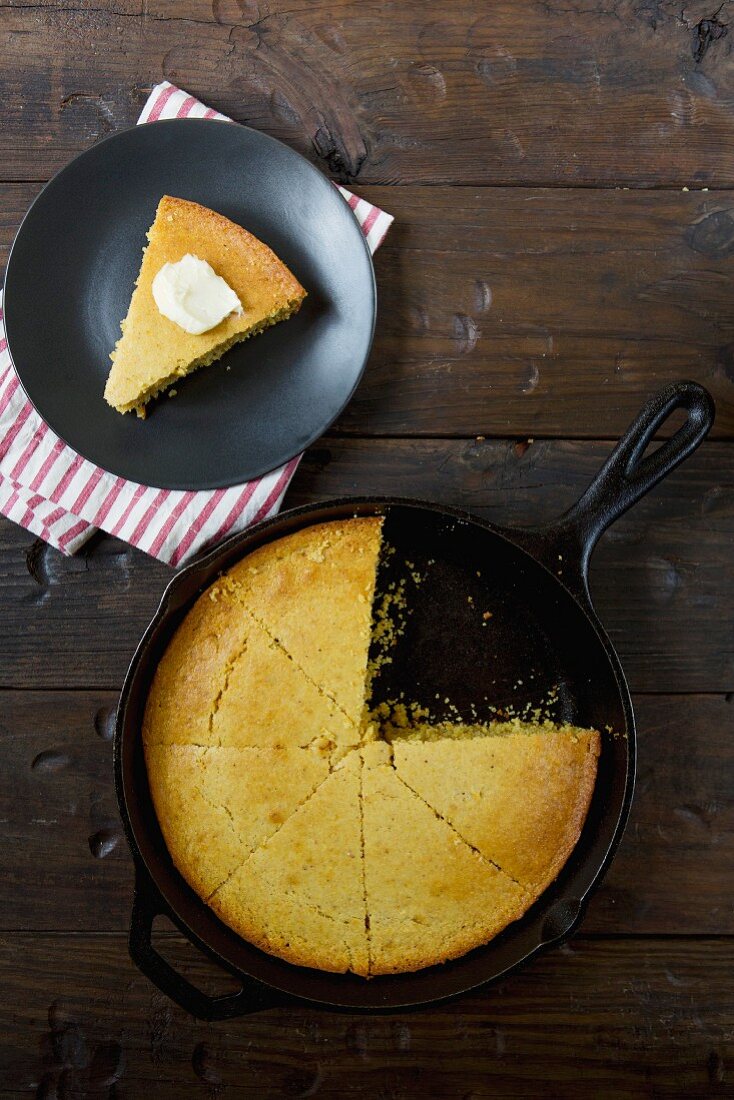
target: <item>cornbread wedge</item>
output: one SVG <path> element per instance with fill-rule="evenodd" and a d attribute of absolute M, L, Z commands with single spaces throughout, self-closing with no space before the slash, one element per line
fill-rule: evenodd
<path fill-rule="evenodd" d="M 368 517 L 311 526 L 261 548 L 230 570 L 228 576 L 247 609 L 287 651 L 306 676 L 318 684 L 358 726 L 365 701 L 366 670 L 371 633 L 372 607 L 381 539 L 382 517 Z"/>
<path fill-rule="evenodd" d="M 148 242 L 126 318 L 121 325 L 122 335 L 110 357 L 112 362 L 104 393 L 106 402 L 122 413 L 134 410 L 143 417 L 146 403 L 182 377 L 219 359 L 232 345 L 297 312 L 307 292 L 272 250 L 234 222 L 195 202 L 166 196 L 160 200 L 154 221 L 147 235 Z M 227 282 L 242 303 L 242 314 L 232 313 L 209 331 L 193 336 L 159 312 L 152 294 L 152 281 L 165 263 L 175 263 L 188 253 L 205 261 Z"/>
<path fill-rule="evenodd" d="M 393 741 L 394 765 L 398 775 L 472 846 L 528 888 L 537 897 L 556 876 L 576 843 L 587 813 L 596 775 L 600 743 L 599 733 L 567 726 L 542 732 L 517 732 L 518 723 L 490 726 L 480 735 L 425 741 Z"/>
<path fill-rule="evenodd" d="M 460 837 L 402 782 L 390 761 L 389 746 L 378 740 L 364 746 L 363 804 L 366 901 L 370 927 L 370 973 L 374 975 L 413 970 L 454 958 L 489 940 L 529 907 L 524 887 L 468 846 Z"/>
<path fill-rule="evenodd" d="M 231 594 L 216 585 L 199 600 L 178 629 L 158 667 L 147 701 L 143 727 L 145 745 L 164 744 L 226 745 L 232 747 L 288 747 L 319 745 L 328 751 L 338 746 L 351 746 L 358 741 L 358 728 L 318 686 L 304 677 L 290 657 Z"/>

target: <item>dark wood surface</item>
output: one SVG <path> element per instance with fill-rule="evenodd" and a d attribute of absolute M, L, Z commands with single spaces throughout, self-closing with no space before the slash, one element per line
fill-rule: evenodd
<path fill-rule="evenodd" d="M 639 719 L 639 773 L 632 816 L 620 850 L 575 939 L 493 988 L 439 1009 L 380 1019 L 283 1007 L 227 1024 L 199 1024 L 166 1000 L 130 963 L 125 940 L 133 884 L 130 858 L 120 831 L 111 773 L 111 734 L 117 695 L 127 663 L 171 570 L 105 535 L 68 560 L 4 520 L 0 531 L 0 1097 L 187 1097 L 565 1098 L 734 1096 L 734 626 L 734 5 L 640 0 L 357 4 L 354 0 L 311 0 L 292 9 L 280 0 L 93 0 L 0 0 L 0 268 L 23 213 L 44 182 L 74 154 L 135 120 L 151 86 L 166 76 L 233 117 L 287 140 L 330 174 L 394 213 L 397 224 L 376 259 L 381 311 L 374 350 L 360 391 L 333 430 L 306 454 L 285 502 L 292 505 L 352 492 L 415 495 L 460 505 L 499 522 L 529 523 L 553 517 L 574 501 L 647 395 L 669 380 L 690 376 L 709 386 L 718 407 L 712 440 L 607 533 L 593 560 L 592 594 L 627 670 Z M 189 977 L 208 989 L 225 989 L 224 978 L 165 927 L 156 940 Z"/>
<path fill-rule="evenodd" d="M 282 1008 L 226 1027 L 200 1025 L 177 1010 L 130 966 L 122 933 L 78 935 L 43 934 L 9 936 L 0 947 L 0 977 L 5 988 L 13 988 L 19 969 L 25 974 L 24 1012 L 11 1015 L 0 1036 L 0 1051 L 9 1083 L 0 1096 L 23 1095 L 14 1083 L 43 1097 L 148 1097 L 164 1098 L 233 1096 L 271 1100 L 319 1096 L 335 1100 L 345 1097 L 552 1097 L 575 1100 L 597 1097 L 636 1100 L 641 1096 L 679 1096 L 692 1100 L 731 1095 L 729 1080 L 732 944 L 730 940 L 576 938 L 570 946 L 543 957 L 486 996 L 476 995 L 430 1013 L 368 1019 Z M 205 986 L 211 971 L 174 936 L 167 954 L 193 980 Z M 33 1021 L 34 1043 L 28 1043 L 28 1019 Z"/>
<path fill-rule="evenodd" d="M 553 188 L 438 187 L 359 187 L 359 193 L 394 213 L 397 222 L 376 257 L 381 312 L 370 367 L 356 395 L 334 429 L 341 435 L 414 437 L 485 435 L 609 439 L 620 435 L 653 388 L 689 375 L 706 384 L 718 402 L 714 438 L 734 438 L 734 319 L 730 278 L 734 254 L 734 191 L 680 192 Z M 0 259 L 4 262 L 17 225 L 40 184 L 0 184 Z"/>

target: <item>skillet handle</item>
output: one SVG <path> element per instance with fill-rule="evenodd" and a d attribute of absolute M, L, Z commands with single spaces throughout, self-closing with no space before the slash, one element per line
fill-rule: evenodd
<path fill-rule="evenodd" d="M 233 994 L 210 997 L 195 986 L 173 968 L 154 948 L 152 942 L 152 925 L 156 916 L 164 915 L 175 923 L 175 918 L 145 870 L 137 866 L 129 942 L 130 954 L 137 967 L 168 997 L 196 1018 L 208 1021 L 227 1019 L 286 1004 L 286 999 L 252 979 L 243 979 L 242 989 Z"/>
<path fill-rule="evenodd" d="M 521 545 L 533 543 L 532 551 L 557 571 L 558 561 L 566 562 L 561 573 L 568 584 L 567 567 L 578 562 L 582 591 L 588 597 L 588 566 L 594 547 L 605 530 L 644 495 L 672 471 L 700 445 L 713 424 L 715 412 L 714 402 L 707 390 L 695 382 L 683 381 L 666 387 L 647 402 L 607 459 L 601 469 L 578 501 L 554 523 L 532 532 L 523 532 L 519 541 Z M 674 435 L 646 457 L 644 452 L 661 426 L 678 409 L 687 410 L 687 419 Z"/>

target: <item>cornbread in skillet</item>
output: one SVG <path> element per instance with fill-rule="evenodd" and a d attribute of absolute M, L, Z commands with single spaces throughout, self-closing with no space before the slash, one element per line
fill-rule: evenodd
<path fill-rule="evenodd" d="M 272 250 L 237 224 L 209 209 L 191 201 L 165 196 L 160 200 L 154 221 L 147 235 L 148 243 L 118 343 L 111 355 L 112 364 L 104 394 L 106 402 L 122 413 L 135 409 L 142 416 L 146 403 L 177 380 L 220 358 L 232 345 L 297 312 L 307 292 Z M 176 263 L 187 253 L 207 262 L 237 295 L 243 307 L 241 314 L 232 313 L 208 331 L 194 336 L 160 313 L 153 297 L 152 282 L 164 263 Z"/>
<path fill-rule="evenodd" d="M 232 591 L 215 585 L 193 608 L 179 628 L 158 667 L 147 702 L 143 731 L 145 744 L 187 744 L 267 747 L 305 745 L 317 738 L 348 745 L 358 741 L 358 730 L 336 704 L 299 670 L 291 658 L 237 600 Z"/>
<path fill-rule="evenodd" d="M 368 666 L 382 519 L 354 519 L 310 526 L 255 550 L 216 581 L 199 599 L 179 627 L 159 664 L 147 702 L 143 735 L 150 787 L 161 828 L 176 868 L 223 921 L 256 946 L 294 964 L 368 976 L 414 970 L 452 959 L 486 942 L 523 915 L 562 868 L 580 835 L 593 790 L 601 741 L 597 732 L 549 722 L 429 723 L 422 708 L 382 704 L 370 711 Z"/>
<path fill-rule="evenodd" d="M 238 595 L 250 612 L 287 651 L 308 678 L 320 686 L 356 724 L 360 724 L 365 698 L 366 668 L 371 635 L 372 609 L 378 556 L 380 551 L 382 519 L 370 517 L 315 525 L 281 539 L 274 548 L 265 546 L 231 569 L 228 575 Z"/>

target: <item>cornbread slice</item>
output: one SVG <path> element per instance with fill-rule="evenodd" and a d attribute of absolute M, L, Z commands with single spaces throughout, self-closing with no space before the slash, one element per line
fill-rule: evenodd
<path fill-rule="evenodd" d="M 362 872 L 359 784 L 359 754 L 352 751 L 314 793 L 285 823 L 282 828 L 245 861 L 209 900 L 209 904 L 225 922 L 253 944 L 292 963 L 335 972 L 353 971 L 366 976 L 368 967 L 366 920 Z"/>
<path fill-rule="evenodd" d="M 526 887 L 533 900 L 556 878 L 579 838 L 593 792 L 601 741 L 598 732 L 567 726 L 541 732 L 517 732 L 517 724 L 490 726 L 483 736 L 454 736 L 444 740 L 419 741 L 393 740 L 394 762 L 397 774 L 471 845 Z"/>
<path fill-rule="evenodd" d="M 297 749 L 209 747 L 185 745 L 146 745 L 145 752 L 151 793 L 159 823 L 174 864 L 193 889 L 206 899 L 260 844 L 276 832 L 291 813 L 313 793 L 329 774 L 328 761 L 318 751 Z"/>
<path fill-rule="evenodd" d="M 285 649 L 309 679 L 327 693 L 357 726 L 360 722 L 365 699 L 365 682 L 371 634 L 372 605 L 381 540 L 382 517 L 370 517 L 336 521 L 310 526 L 255 551 L 229 571 L 228 578 L 248 610 Z"/>
<path fill-rule="evenodd" d="M 239 601 L 216 584 L 201 596 L 176 632 L 158 667 L 146 706 L 142 736 L 147 744 L 184 744 L 244 746 L 295 746 L 316 743 L 349 746 L 358 740 L 358 730 L 332 700 L 307 679 L 278 644 L 263 629 Z"/>
<path fill-rule="evenodd" d="M 277 642 L 273 641 L 254 621 L 244 649 L 228 671 L 225 687 L 215 705 L 211 728 L 213 737 L 221 744 L 238 745 L 297 745 L 303 747 L 318 745 L 328 751 L 354 746 L 359 741 L 359 727 L 351 722 L 333 701 L 303 675 Z"/>
<path fill-rule="evenodd" d="M 307 292 L 272 250 L 236 223 L 197 203 L 164 195 L 158 206 L 126 318 L 121 324 L 122 334 L 110 356 L 112 365 L 104 392 L 105 400 L 122 414 L 134 409 L 142 416 L 147 402 L 180 378 L 217 360 L 234 344 L 297 312 Z M 160 313 L 153 298 L 151 283 L 164 263 L 175 263 L 188 253 L 206 261 L 233 289 L 243 306 L 241 314 L 231 314 L 207 332 L 193 336 Z"/>
<path fill-rule="evenodd" d="M 370 942 L 370 973 L 374 975 L 410 971 L 455 958 L 490 939 L 524 912 L 528 904 L 525 892 L 517 882 L 473 850 L 400 780 L 390 761 L 390 746 L 378 740 L 364 746 L 363 799 L 365 880 Z"/>

